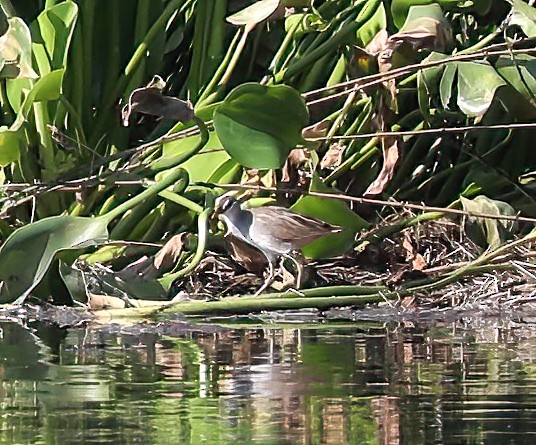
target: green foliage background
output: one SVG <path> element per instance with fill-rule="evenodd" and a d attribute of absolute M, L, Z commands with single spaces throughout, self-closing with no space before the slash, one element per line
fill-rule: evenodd
<path fill-rule="evenodd" d="M 536 10 L 521 0 L 370 0 L 278 1 L 184 0 L 0 1 L 3 13 L 0 22 L 0 104 L 2 108 L 0 142 L 2 236 L 6 238 L 15 228 L 52 215 L 104 216 L 113 239 L 153 242 L 165 240 L 173 233 L 197 230 L 196 216 L 211 206 L 212 192 L 199 182 L 230 183 L 240 181 L 245 167 L 275 170 L 278 179 L 288 152 L 299 143 L 310 148 L 308 162 L 300 167 L 319 189 L 361 196 L 384 170 L 388 179 L 380 191 L 383 196 L 444 206 L 461 206 L 460 197 L 470 200 L 482 194 L 498 204 L 485 204 L 499 210 L 506 201 L 509 211 L 536 216 L 534 130 L 525 128 L 408 135 L 399 140 L 398 161 L 386 172 L 381 137 L 354 138 L 379 130 L 417 130 L 533 123 L 536 116 L 536 66 L 532 40 L 536 35 Z M 146 86 L 156 74 L 166 80 L 165 95 L 192 101 L 197 120 L 184 123 L 138 114 L 123 128 L 119 111 L 134 90 Z M 121 181 L 160 180 L 178 168 L 184 168 L 190 179 L 169 191 L 175 198 L 156 192 L 138 206 L 126 205 L 142 186 L 117 186 Z M 381 76 L 383 52 L 373 51 L 371 45 L 382 31 L 387 37 L 390 69 L 400 68 L 392 90 Z M 320 122 L 326 125 L 320 142 L 305 141 L 300 132 L 306 125 Z M 341 152 L 340 163 L 322 168 L 320 161 L 337 137 Z M 38 264 L 50 265 L 58 252 L 77 247 L 70 241 L 56 245 Z M 363 90 L 352 89 L 358 79 L 370 80 Z M 85 185 L 77 195 L 66 187 L 72 184 Z M 28 249 L 35 240 L 18 231 Z M 420 71 L 410 66 L 430 62 L 436 64 Z M 355 231 L 367 225 L 353 221 L 347 226 Z M 309 256 L 322 256 L 323 246 L 318 246 Z M 106 256 L 117 257 L 123 253 L 107 251 Z M 144 150 L 128 151 L 144 143 Z M 332 91 L 343 93 L 330 98 Z"/>

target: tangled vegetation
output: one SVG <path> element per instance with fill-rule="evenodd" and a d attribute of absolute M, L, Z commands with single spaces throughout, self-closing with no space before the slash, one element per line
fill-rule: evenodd
<path fill-rule="evenodd" d="M 536 216 L 536 153 L 532 145 L 536 114 L 536 11 L 531 1 L 513 0 L 162 0 L 112 1 L 36 0 L 17 2 L 0 0 L 0 98 L 2 110 L 0 133 L 0 231 L 3 241 L 0 251 L 1 303 L 22 303 L 28 296 L 64 304 L 92 302 L 93 306 L 114 306 L 118 296 L 122 306 L 135 300 L 167 300 L 195 287 L 192 279 L 207 263 L 220 264 L 223 231 L 213 217 L 219 194 L 239 190 L 253 207 L 279 200 L 295 211 L 343 227 L 342 232 L 323 238 L 302 249 L 307 259 L 340 258 L 332 267 L 355 267 L 385 239 L 399 240 L 411 278 L 389 283 L 387 278 L 370 285 L 353 275 L 343 280 L 311 280 L 309 289 L 260 297 L 176 303 L 172 309 L 189 313 L 356 305 L 421 294 L 440 289 L 473 274 L 499 269 L 521 271 L 514 261 L 523 260 L 523 280 L 534 280 L 534 223 Z M 426 273 L 436 263 L 421 252 L 413 230 L 425 221 L 434 221 L 453 216 L 475 248 L 452 269 L 448 254 L 442 268 Z M 211 271 L 219 279 L 231 267 L 230 279 L 237 280 L 234 265 Z M 237 257 L 246 267 L 251 258 Z M 222 295 L 228 284 L 216 289 Z"/>

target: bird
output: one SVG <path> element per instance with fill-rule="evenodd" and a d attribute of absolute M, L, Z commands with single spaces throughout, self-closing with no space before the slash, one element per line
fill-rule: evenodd
<path fill-rule="evenodd" d="M 301 266 L 293 256 L 292 252 L 326 235 L 341 232 L 341 227 L 332 225 L 320 220 L 293 212 L 286 208 L 278 206 L 271 206 L 243 209 L 239 201 L 232 196 L 224 196 L 219 203 L 219 213 L 218 218 L 227 226 L 227 235 L 231 235 L 255 248 L 264 255 L 268 263 L 268 277 L 254 295 L 258 295 L 270 285 L 274 277 L 274 264 L 278 258 L 288 258 L 296 265 L 297 269 L 296 283 L 299 288 L 301 281 Z"/>

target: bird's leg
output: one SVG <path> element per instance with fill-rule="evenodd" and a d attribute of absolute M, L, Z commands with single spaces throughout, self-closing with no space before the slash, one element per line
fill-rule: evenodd
<path fill-rule="evenodd" d="M 268 261 L 268 272 L 269 270 L 268 276 L 265 280 L 261 287 L 257 290 L 253 296 L 257 296 L 261 294 L 273 281 L 275 277 L 274 268 L 273 264 L 272 259 L 265 255 Z"/>
<path fill-rule="evenodd" d="M 296 289 L 300 289 L 302 280 L 303 270 L 302 265 L 291 255 L 285 255 L 284 257 L 289 259 L 293 262 L 296 267 Z"/>

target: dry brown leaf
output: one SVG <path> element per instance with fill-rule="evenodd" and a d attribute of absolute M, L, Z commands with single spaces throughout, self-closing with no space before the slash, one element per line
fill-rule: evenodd
<path fill-rule="evenodd" d="M 435 51 L 443 51 L 452 39 L 452 32 L 447 22 L 443 22 L 431 17 L 421 17 L 416 25 L 407 29 L 394 34 L 388 39 L 388 44 L 394 49 L 404 42 L 409 43 L 415 49 Z"/>
<path fill-rule="evenodd" d="M 307 127 L 302 130 L 302 135 L 304 139 L 312 139 L 326 136 L 327 133 L 332 124 L 332 121 L 328 119 L 325 119 Z"/>
<path fill-rule="evenodd" d="M 308 161 L 308 156 L 306 150 L 302 148 L 294 148 L 290 153 L 282 168 L 281 179 L 281 183 L 292 183 L 296 182 L 300 175 L 299 174 L 300 168 Z"/>
<path fill-rule="evenodd" d="M 365 192 L 365 195 L 377 195 L 383 193 L 389 182 L 392 178 L 400 155 L 400 147 L 402 140 L 400 137 L 384 136 L 382 140 L 383 166 L 377 178 L 370 184 Z M 388 121 L 391 114 L 391 108 L 385 104 L 386 98 L 382 96 L 379 103 L 377 114 L 373 120 L 373 125 L 380 131 L 385 131 L 387 126 L 386 122 Z"/>
<path fill-rule="evenodd" d="M 160 277 L 167 272 L 173 269 L 183 249 L 185 233 L 181 233 L 172 237 L 154 256 L 148 257 L 143 257 L 127 266 L 116 273 L 118 277 L 125 281 L 130 280 L 152 280 Z"/>
<path fill-rule="evenodd" d="M 262 272 L 268 267 L 268 262 L 265 256 L 257 249 L 251 246 L 238 238 L 232 236 L 228 236 L 227 239 L 230 254 L 233 260 L 249 271 L 262 276 Z"/>
<path fill-rule="evenodd" d="M 325 154 L 320 163 L 320 167 L 323 169 L 328 168 L 336 168 L 341 164 L 343 155 L 345 148 L 346 147 L 338 143 L 334 143 L 330 145 L 328 150 Z"/>
<path fill-rule="evenodd" d="M 382 169 L 377 178 L 370 184 L 365 193 L 365 195 L 377 195 L 383 193 L 389 182 L 392 178 L 400 155 L 399 148 L 400 138 L 389 137 L 385 137 L 382 139 L 383 163 Z"/>
<path fill-rule="evenodd" d="M 122 298 L 105 295 L 88 293 L 88 300 L 91 310 L 118 309 L 122 309 L 127 307 L 126 303 Z"/>
<path fill-rule="evenodd" d="M 427 265 L 426 261 L 422 255 L 415 252 L 413 244 L 410 233 L 406 231 L 404 234 L 404 239 L 402 245 L 406 253 L 406 259 L 411 266 L 411 270 L 416 271 L 421 271 L 425 269 Z"/>

